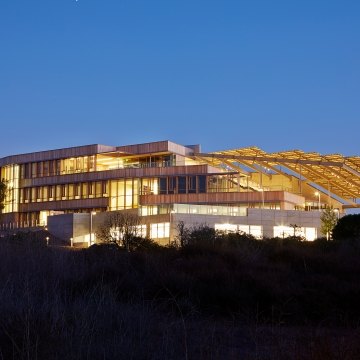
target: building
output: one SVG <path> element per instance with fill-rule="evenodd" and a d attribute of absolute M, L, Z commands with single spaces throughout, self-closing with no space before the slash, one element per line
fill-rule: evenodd
<path fill-rule="evenodd" d="M 1 231 L 28 228 L 47 227 L 51 233 L 68 241 L 72 238 L 75 243 L 90 243 L 94 241 L 96 229 L 103 219 L 105 212 L 129 209 L 135 209 L 143 218 L 142 233 L 162 243 L 168 243 L 176 234 L 176 224 L 181 220 L 188 224 L 206 224 L 225 231 L 244 231 L 258 237 L 287 236 L 295 232 L 311 240 L 319 236 L 321 209 L 331 205 L 341 213 L 348 207 L 359 207 L 357 200 L 360 196 L 360 157 L 345 157 L 341 155 L 323 155 L 296 150 L 269 154 L 257 147 L 243 148 L 202 154 L 199 145 L 184 146 L 168 141 L 150 143 L 122 146 L 90 145 L 11 156 L 0 159 L 1 177 L 7 181 L 8 192 L 0 222 Z"/>

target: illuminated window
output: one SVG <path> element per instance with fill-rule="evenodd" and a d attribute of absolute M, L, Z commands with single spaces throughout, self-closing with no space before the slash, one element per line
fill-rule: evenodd
<path fill-rule="evenodd" d="M 229 232 L 237 232 L 238 228 L 238 226 L 234 224 L 215 224 L 215 230 L 224 232 L 228 233 Z"/>
<path fill-rule="evenodd" d="M 82 184 L 78 183 L 74 185 L 74 195 L 75 199 L 79 199 L 80 198 L 81 190 L 81 185 Z"/>
<path fill-rule="evenodd" d="M 102 192 L 103 196 L 108 196 L 108 185 L 107 181 L 103 181 L 102 184 Z"/>
<path fill-rule="evenodd" d="M 36 188 L 32 187 L 34 188 L 31 188 L 31 202 L 36 202 L 37 196 L 36 192 Z"/>
<path fill-rule="evenodd" d="M 310 241 L 314 241 L 316 239 L 317 235 L 317 233 L 316 228 L 310 227 L 306 227 L 305 230 L 305 236 L 306 240 Z"/>
<path fill-rule="evenodd" d="M 35 178 L 37 176 L 36 172 L 37 168 L 36 163 L 32 163 L 31 172 L 32 178 Z"/>
<path fill-rule="evenodd" d="M 88 185 L 88 194 L 89 198 L 94 198 L 95 192 L 95 184 L 91 182 L 89 182 Z"/>
<path fill-rule="evenodd" d="M 145 238 L 147 234 L 146 233 L 146 225 L 142 224 L 143 225 L 138 225 L 136 228 L 136 232 L 137 236 L 139 236 Z"/>
<path fill-rule="evenodd" d="M 294 231 L 293 228 L 286 226 L 274 226 L 273 231 L 274 229 L 274 237 L 279 237 L 283 238 L 285 237 L 292 236 Z"/>
<path fill-rule="evenodd" d="M 166 222 L 168 223 L 163 223 L 151 224 L 150 227 L 150 237 L 151 239 L 168 238 L 170 235 L 170 223 Z"/>
<path fill-rule="evenodd" d="M 254 236 L 256 238 L 261 238 L 263 236 L 262 231 L 262 226 L 258 225 L 250 225 L 250 235 Z"/>
<path fill-rule="evenodd" d="M 55 197 L 56 195 L 56 200 L 61 200 L 61 185 L 56 185 L 56 190 Z"/>
<path fill-rule="evenodd" d="M 62 200 L 66 200 L 68 195 L 68 191 L 67 186 L 66 184 L 62 185 L 61 186 L 61 196 Z"/>
<path fill-rule="evenodd" d="M 56 186 L 49 186 L 48 189 L 48 195 L 49 201 L 52 201 L 54 199 L 55 187 Z"/>
<path fill-rule="evenodd" d="M 96 182 L 95 189 L 95 197 L 97 197 L 97 198 L 102 196 L 102 183 L 100 182 Z"/>
<path fill-rule="evenodd" d="M 88 185 L 87 183 L 83 183 L 81 184 L 82 190 L 81 197 L 84 199 L 88 198 Z"/>

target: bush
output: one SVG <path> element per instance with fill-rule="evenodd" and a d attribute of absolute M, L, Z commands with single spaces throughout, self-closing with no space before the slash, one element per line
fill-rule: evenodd
<path fill-rule="evenodd" d="M 347 215 L 339 219 L 338 223 L 336 225 L 333 230 L 332 234 L 334 241 L 345 241 L 354 243 L 358 243 L 360 246 L 360 214 L 353 214 L 351 215 Z"/>

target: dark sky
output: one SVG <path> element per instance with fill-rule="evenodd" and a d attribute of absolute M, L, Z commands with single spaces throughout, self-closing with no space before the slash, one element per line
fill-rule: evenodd
<path fill-rule="evenodd" d="M 201 143 L 203 152 L 256 145 L 269 152 L 294 149 L 359 156 L 360 109 L 360 1 L 338 0 L 216 0 L 0 0 L 0 121 L 2 125 L 0 156 L 49 149 L 96 143 L 119 145 L 168 139 L 183 144 Z"/>

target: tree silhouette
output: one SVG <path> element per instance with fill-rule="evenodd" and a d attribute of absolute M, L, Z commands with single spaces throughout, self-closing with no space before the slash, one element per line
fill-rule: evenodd
<path fill-rule="evenodd" d="M 347 215 L 339 219 L 332 232 L 333 239 L 337 241 L 341 241 L 360 242 L 360 214 L 350 214 L 352 215 Z"/>

